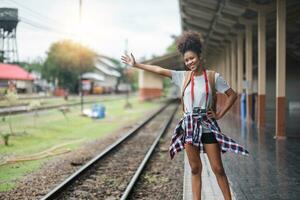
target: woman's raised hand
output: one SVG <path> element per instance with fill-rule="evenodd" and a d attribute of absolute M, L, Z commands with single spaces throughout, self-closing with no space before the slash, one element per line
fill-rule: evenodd
<path fill-rule="evenodd" d="M 132 53 L 131 52 L 130 56 L 126 54 L 121 57 L 122 62 L 132 67 L 135 67 L 136 63 L 135 59 Z"/>

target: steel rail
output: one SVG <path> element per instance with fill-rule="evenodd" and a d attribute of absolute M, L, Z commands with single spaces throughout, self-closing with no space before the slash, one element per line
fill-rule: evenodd
<path fill-rule="evenodd" d="M 172 114 L 165 125 L 164 126 L 159 134 L 156 139 L 151 146 L 143 160 L 135 173 L 127 187 L 121 198 L 121 200 L 126 200 L 127 198 L 130 194 L 131 193 L 134 186 L 138 180 L 138 179 L 145 167 L 150 158 L 153 153 L 155 148 L 158 144 L 160 139 L 166 131 L 170 124 L 178 108 L 178 105 L 174 110 Z"/>
<path fill-rule="evenodd" d="M 160 113 L 167 107 L 168 107 L 171 101 L 168 101 L 167 103 L 160 108 L 154 113 L 146 119 L 138 126 L 128 132 L 125 135 L 109 146 L 103 151 L 102 152 L 87 163 L 74 173 L 71 175 L 42 198 L 40 199 L 43 200 L 47 200 L 54 199 L 60 195 L 62 191 L 70 185 L 79 178 L 82 174 L 88 170 L 101 159 L 118 146 L 126 140 L 135 134 L 139 130 L 142 128 L 156 116 Z"/>

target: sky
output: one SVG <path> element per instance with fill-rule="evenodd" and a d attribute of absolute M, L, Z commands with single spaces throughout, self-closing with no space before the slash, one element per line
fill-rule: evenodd
<path fill-rule="evenodd" d="M 17 27 L 17 40 L 19 60 L 31 62 L 39 57 L 46 58 L 46 53 L 52 43 L 64 39 L 70 39 L 79 42 L 100 54 L 116 58 L 119 58 L 124 52 L 127 45 L 127 51 L 133 53 L 137 59 L 145 58 L 150 59 L 154 55 L 158 56 L 164 54 L 168 46 L 173 42 L 172 35 L 179 35 L 181 31 L 180 18 L 178 0 L 82 0 L 82 15 L 80 24 L 79 9 L 79 0 L 0 0 L 0 7 L 18 8 L 18 13 L 20 21 Z M 125 44 L 127 39 L 128 45 Z"/>

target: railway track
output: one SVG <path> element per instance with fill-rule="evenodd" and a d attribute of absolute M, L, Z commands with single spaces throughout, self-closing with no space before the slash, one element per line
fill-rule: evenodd
<path fill-rule="evenodd" d="M 91 160 L 42 198 L 43 200 L 54 199 L 127 199 L 149 159 L 160 139 L 169 125 L 177 109 L 178 105 L 174 103 L 167 103 L 164 107 L 145 120 L 137 127 L 127 133 L 121 138 L 97 156 Z"/>
<path fill-rule="evenodd" d="M 17 114 L 34 112 L 37 110 L 45 110 L 54 109 L 62 107 L 70 107 L 74 106 L 79 105 L 82 103 L 80 102 L 75 102 L 77 103 L 72 103 L 56 105 L 46 106 L 42 106 L 34 110 L 29 110 L 29 106 L 25 105 L 9 107 L 1 108 L 0 111 L 0 116 L 6 115 L 8 114 L 12 115 Z M 86 100 L 85 99 L 84 104 L 89 104 L 108 101 L 114 100 L 118 100 L 124 98 L 123 94 L 122 96 L 119 96 L 111 98 L 107 99 L 109 98 L 94 100 Z"/>

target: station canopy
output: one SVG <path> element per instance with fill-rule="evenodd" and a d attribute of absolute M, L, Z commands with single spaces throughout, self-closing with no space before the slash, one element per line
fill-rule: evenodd
<path fill-rule="evenodd" d="M 144 61 L 143 63 L 147 64 L 158 65 L 165 68 L 177 70 L 182 70 L 183 68 L 183 64 L 181 60 L 181 57 L 179 53 L 175 52 L 176 53 L 170 53 L 163 56 L 158 57 L 154 58 L 153 58 L 149 60 Z"/>
<path fill-rule="evenodd" d="M 200 32 L 203 38 L 203 57 L 208 60 L 214 58 L 213 56 L 217 55 L 222 52 L 227 44 L 236 37 L 239 32 L 243 32 L 245 29 L 245 24 L 249 23 L 253 25 L 253 34 L 254 38 L 257 38 L 257 19 L 259 10 L 263 10 L 266 15 L 266 39 L 268 50 L 268 55 L 276 55 L 275 50 L 276 52 L 276 0 L 179 0 L 181 24 L 182 31 L 192 30 L 195 31 Z M 300 61 L 300 0 L 286 0 L 286 42 L 287 54 Z M 166 68 L 178 70 L 183 70 L 184 68 L 180 54 L 176 53 L 166 54 L 166 55 L 145 61 L 144 63 L 159 65 Z M 254 49 L 258 43 L 254 39 Z"/>
<path fill-rule="evenodd" d="M 267 44 L 269 48 L 276 49 L 276 0 L 197 0 L 179 0 L 182 30 L 194 30 L 202 33 L 204 40 L 204 49 L 205 55 L 212 55 L 217 54 L 222 51 L 227 43 L 236 36 L 238 32 L 243 31 L 245 23 L 253 23 L 253 35 L 257 36 L 257 20 L 258 12 L 261 8 L 266 14 L 267 20 L 266 26 L 267 34 Z M 300 0 L 286 0 L 286 21 L 287 39 L 286 43 L 288 51 L 286 51 L 294 56 L 294 57 L 299 59 L 300 53 L 300 33 Z"/>

